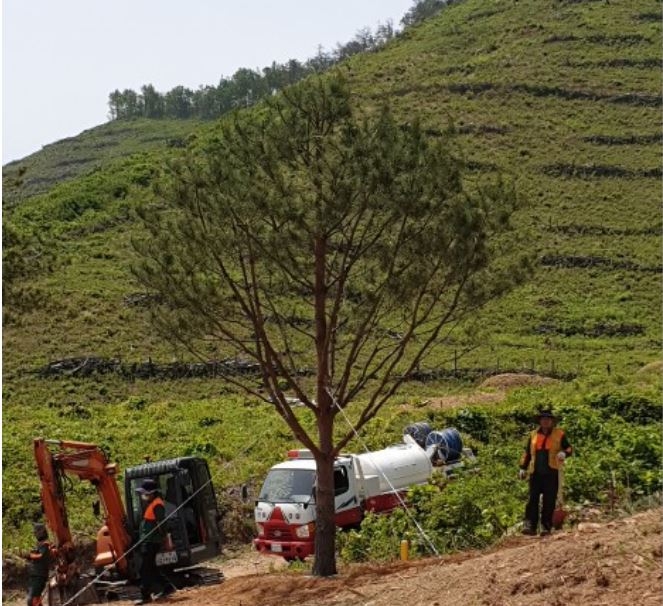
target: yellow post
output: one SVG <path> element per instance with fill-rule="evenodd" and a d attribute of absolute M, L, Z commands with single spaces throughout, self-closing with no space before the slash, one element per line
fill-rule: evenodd
<path fill-rule="evenodd" d="M 405 539 L 402 539 L 400 545 L 400 559 L 403 561 L 407 561 L 409 558 L 409 541 Z"/>

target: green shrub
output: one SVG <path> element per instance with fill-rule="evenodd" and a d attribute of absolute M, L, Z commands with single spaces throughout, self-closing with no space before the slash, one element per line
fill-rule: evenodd
<path fill-rule="evenodd" d="M 214 456 L 219 454 L 219 450 L 215 445 L 210 442 L 201 442 L 199 441 L 195 443 L 188 446 L 184 449 L 184 456 L 196 456 L 205 457 Z"/>
<path fill-rule="evenodd" d="M 651 400 L 643 396 L 634 394 L 608 394 L 593 395 L 588 398 L 588 404 L 593 408 L 611 416 L 616 415 L 628 422 L 643 425 L 653 423 L 660 422 L 662 418 L 661 404 Z"/>
<path fill-rule="evenodd" d="M 489 439 L 489 423 L 487 415 L 484 411 L 468 408 L 464 408 L 459 411 L 455 418 L 455 425 L 459 431 L 463 432 L 482 442 L 487 442 Z"/>

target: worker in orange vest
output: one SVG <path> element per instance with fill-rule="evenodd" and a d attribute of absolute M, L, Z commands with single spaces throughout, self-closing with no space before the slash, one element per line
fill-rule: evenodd
<path fill-rule="evenodd" d="M 27 599 L 27 606 L 41 606 L 43 603 L 41 596 L 47 584 L 50 566 L 55 556 L 55 551 L 48 540 L 48 532 L 45 525 L 41 523 L 35 523 L 33 526 L 33 532 L 38 544 L 25 556 L 29 563 L 28 577 L 29 581 Z"/>
<path fill-rule="evenodd" d="M 572 454 L 572 448 L 564 432 L 561 428 L 556 427 L 556 418 L 550 409 L 540 410 L 537 420 L 540 426 L 531 433 L 520 461 L 519 477 L 523 480 L 529 478 L 529 497 L 525 512 L 524 534 L 536 535 L 539 523 L 539 504 L 542 499 L 541 516 L 541 535 L 549 535 L 553 526 L 553 515 L 556 502 L 559 484 L 559 475 L 558 471 L 566 458 Z"/>
<path fill-rule="evenodd" d="M 140 571 L 141 599 L 135 600 L 133 604 L 143 604 L 163 598 L 165 594 L 156 562 L 156 557 L 166 537 L 165 514 L 165 506 L 160 494 L 158 484 L 155 480 L 147 478 L 136 491 L 139 495 L 144 508 L 139 530 L 140 551 L 141 557 Z"/>

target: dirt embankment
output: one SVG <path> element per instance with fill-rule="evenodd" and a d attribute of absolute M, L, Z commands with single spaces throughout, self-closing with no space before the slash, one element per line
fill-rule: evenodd
<path fill-rule="evenodd" d="M 474 392 L 466 394 L 452 395 L 440 397 L 432 397 L 415 404 L 405 404 L 400 408 L 407 410 L 415 408 L 438 409 L 446 409 L 472 405 L 487 405 L 500 403 L 505 400 L 508 392 L 513 389 L 525 386 L 539 386 L 559 382 L 552 378 L 534 374 L 518 373 L 504 373 L 489 377 L 482 382 Z"/>
<path fill-rule="evenodd" d="M 547 538 L 533 537 L 508 537 L 500 544 L 484 552 L 469 552 L 411 562 L 343 566 L 335 579 L 321 579 L 299 572 L 284 570 L 284 561 L 247 551 L 221 564 L 226 579 L 223 584 L 179 591 L 163 603 L 178 606 L 387 606 L 402 604 L 413 606 L 531 606 L 548 605 L 619 606 L 630 604 L 658 606 L 663 602 L 662 523 L 663 509 L 659 508 L 607 523 L 585 523 Z M 116 602 L 117 606 L 129 606 L 130 602 Z M 10 604 L 23 604 L 23 599 Z"/>
<path fill-rule="evenodd" d="M 546 538 L 512 537 L 487 552 L 473 552 L 403 563 L 344 566 L 335 579 L 318 579 L 296 572 L 253 572 L 266 566 L 253 554 L 228 565 L 226 581 L 220 585 L 178 592 L 167 603 L 179 606 L 209 605 L 220 606 L 390 606 L 396 604 L 439 606 L 452 603 L 457 606 L 518 606 L 547 604 L 551 606 L 568 604 L 616 606 L 626 604 L 661 605 L 663 596 L 662 587 L 661 508 L 604 524 L 581 524 L 575 528 Z"/>

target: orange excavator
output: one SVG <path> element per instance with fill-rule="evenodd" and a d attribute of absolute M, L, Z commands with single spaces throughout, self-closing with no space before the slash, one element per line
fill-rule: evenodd
<path fill-rule="evenodd" d="M 185 457 L 146 463 L 127 469 L 124 475 L 124 504 L 118 483 L 119 469 L 117 464 L 109 462 L 102 448 L 90 443 L 38 438 L 32 441 L 41 484 L 41 498 L 45 519 L 54 536 L 57 553 L 56 571 L 49 584 L 48 599 L 51 606 L 69 604 L 80 605 L 116 599 L 132 599 L 138 596 L 138 549 L 134 549 L 143 509 L 135 489 L 148 477 L 158 482 L 165 503 L 167 532 L 170 539 L 157 556 L 157 563 L 163 576 L 174 589 L 190 585 L 218 583 L 222 580 L 222 573 L 216 569 L 201 567 L 201 563 L 221 554 L 220 516 L 206 460 L 196 457 Z M 75 547 L 68 519 L 65 498 L 66 476 L 75 476 L 92 484 L 97 490 L 99 501 L 104 510 L 104 524 L 97 534 L 94 565 L 86 564 Z"/>

